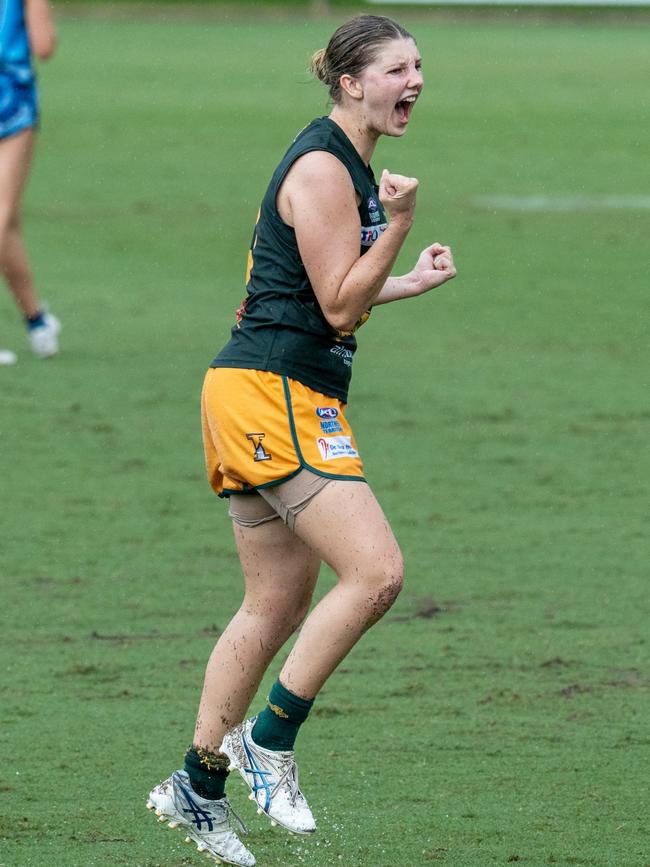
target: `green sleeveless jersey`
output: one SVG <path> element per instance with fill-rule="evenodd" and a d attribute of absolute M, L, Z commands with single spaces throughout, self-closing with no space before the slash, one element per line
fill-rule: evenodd
<path fill-rule="evenodd" d="M 360 319 L 352 332 L 339 332 L 328 323 L 320 308 L 299 253 L 294 230 L 283 222 L 276 208 L 277 193 L 291 166 L 303 154 L 313 151 L 327 151 L 341 161 L 348 171 L 360 202 L 358 207 L 361 224 L 360 254 L 364 254 L 388 226 L 371 168 L 367 166 L 340 127 L 327 117 L 314 120 L 296 137 L 274 173 L 262 202 L 250 249 L 247 273 L 247 296 L 239 309 L 230 340 L 213 361 L 210 367 L 229 367 L 264 370 L 290 377 L 321 393 L 346 401 L 351 374 L 352 360 L 357 344 L 353 331 L 367 319 L 368 313 Z"/>

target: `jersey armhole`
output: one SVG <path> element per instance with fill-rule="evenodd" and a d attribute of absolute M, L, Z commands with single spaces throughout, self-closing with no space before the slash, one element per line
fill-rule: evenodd
<path fill-rule="evenodd" d="M 323 146 L 315 145 L 306 148 L 295 154 L 279 176 L 277 180 L 276 187 L 271 206 L 273 214 L 284 228 L 291 232 L 295 232 L 293 228 L 284 222 L 277 208 L 277 196 L 284 181 L 289 171 L 297 160 L 308 153 L 321 151 L 332 155 L 344 166 L 349 176 L 356 194 L 362 198 L 362 191 L 356 183 L 349 166 L 338 154 Z"/>

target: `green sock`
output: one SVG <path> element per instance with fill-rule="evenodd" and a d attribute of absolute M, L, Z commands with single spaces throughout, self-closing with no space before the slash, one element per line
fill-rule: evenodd
<path fill-rule="evenodd" d="M 226 780 L 229 773 L 227 768 L 230 763 L 228 757 L 220 753 L 214 753 L 204 748 L 192 746 L 187 751 L 184 762 L 184 769 L 188 774 L 192 788 L 196 794 L 209 800 L 218 800 L 224 797 Z"/>
<path fill-rule="evenodd" d="M 252 731 L 253 741 L 259 746 L 267 749 L 279 751 L 293 751 L 297 734 L 300 726 L 306 719 L 313 704 L 313 699 L 304 699 L 294 694 L 284 687 L 278 679 L 274 684 L 269 694 L 266 707 L 258 715 Z"/>

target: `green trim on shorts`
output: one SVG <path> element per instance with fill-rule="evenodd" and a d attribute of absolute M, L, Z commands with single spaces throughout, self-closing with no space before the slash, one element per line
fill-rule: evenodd
<path fill-rule="evenodd" d="M 230 489 L 224 488 L 221 493 L 218 494 L 219 497 L 229 497 L 232 495 L 242 495 L 255 494 L 258 490 L 275 486 L 283 483 L 295 477 L 304 467 L 302 465 L 287 476 L 260 485 L 254 486 L 244 483 L 244 487 L 242 490 Z"/>
<path fill-rule="evenodd" d="M 286 476 L 254 487 L 255 492 L 262 489 L 270 488 L 288 481 L 298 475 L 303 468 L 304 467 L 300 466 L 294 471 Z"/>
<path fill-rule="evenodd" d="M 217 495 L 221 498 L 228 498 L 232 495 L 242 495 L 253 494 L 262 489 L 271 488 L 288 481 L 299 474 L 301 470 L 305 469 L 320 477 L 334 480 L 367 482 L 364 475 L 345 475 L 326 472 L 309 464 L 303 456 L 298 439 L 292 405 L 291 394 L 287 376 L 279 375 L 282 382 L 291 436 L 299 465 L 294 471 L 283 477 L 255 486 L 243 482 L 243 489 L 233 489 L 225 488 Z"/>
<path fill-rule="evenodd" d="M 297 435 L 293 413 L 290 390 L 288 383 L 288 376 L 281 376 L 285 398 L 287 411 L 292 439 L 297 456 L 300 462 L 300 468 L 306 469 L 319 476 L 335 480 L 367 481 L 364 476 L 348 475 L 344 475 L 328 473 L 312 466 L 305 461 L 301 451 Z M 268 484 L 258 487 L 268 487 Z M 272 483 L 277 485 L 277 482 Z"/>

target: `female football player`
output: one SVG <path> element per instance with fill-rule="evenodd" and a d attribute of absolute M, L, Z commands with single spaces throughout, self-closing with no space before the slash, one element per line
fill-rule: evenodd
<path fill-rule="evenodd" d="M 36 292 L 31 269 L 21 235 L 20 216 L 21 197 L 27 180 L 34 150 L 35 134 L 38 123 L 38 98 L 31 53 L 40 59 L 48 59 L 53 55 L 56 45 L 55 28 L 47 0 L 1 0 L 0 5 L 0 269 L 17 304 L 24 317 L 32 350 L 38 357 L 45 358 L 57 353 L 60 324 L 54 316 L 43 311 Z M 14 363 L 17 357 L 10 350 L 4 350 L 0 352 L 0 363 Z"/>
<path fill-rule="evenodd" d="M 425 248 L 409 274 L 391 278 L 391 269 L 413 223 L 418 180 L 383 170 L 378 186 L 369 163 L 380 135 L 403 137 L 423 85 L 420 56 L 412 35 L 386 17 L 362 15 L 341 26 L 312 60 L 312 71 L 328 86 L 333 105 L 330 116 L 312 121 L 294 140 L 276 170 L 263 199 L 249 254 L 246 298 L 238 312 L 230 340 L 213 361 L 205 380 L 202 400 L 204 440 L 210 484 L 219 495 L 228 498 L 245 584 L 244 601 L 220 638 L 208 662 L 193 742 L 185 757 L 185 767 L 151 791 L 148 804 L 163 822 L 181 826 L 198 847 L 231 864 L 252 865 L 255 859 L 228 825 L 230 806 L 224 794 L 226 775 L 235 768 L 244 778 L 259 812 L 294 833 L 308 834 L 316 830 L 313 815 L 299 787 L 294 751 L 296 735 L 323 684 L 368 628 L 390 608 L 402 587 L 402 557 L 390 526 L 365 478 L 356 442 L 345 415 L 357 330 L 376 306 L 426 293 L 456 275 L 451 250 L 437 242 Z M 301 623 L 299 634 L 262 711 L 246 721 L 245 716 L 268 665 Z M 339 583 L 307 614 L 322 561 L 335 571 Z"/>

